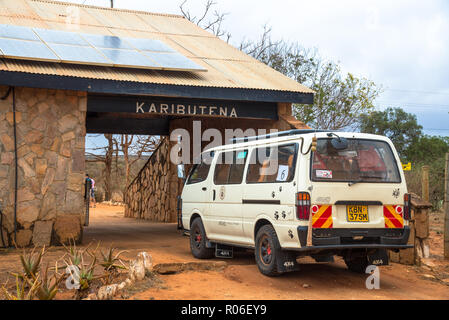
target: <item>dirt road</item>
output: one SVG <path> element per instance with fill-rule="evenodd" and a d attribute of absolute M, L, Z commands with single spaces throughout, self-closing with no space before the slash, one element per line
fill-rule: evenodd
<path fill-rule="evenodd" d="M 165 283 L 164 289 L 153 289 L 134 295 L 134 299 L 329 299 L 449 299 L 449 286 L 430 278 L 424 278 L 432 274 L 427 270 L 395 264 L 381 268 L 381 290 L 367 290 L 365 286 L 366 276 L 350 273 L 340 258 L 331 264 L 319 264 L 310 259 L 301 260 L 301 271 L 276 278 L 268 278 L 260 274 L 255 264 L 252 252 L 238 254 L 233 260 L 227 260 L 229 267 L 222 272 L 190 272 L 173 275 L 160 276 Z M 110 241 L 124 249 L 143 249 L 150 252 L 156 263 L 196 261 L 190 254 L 188 238 L 180 235 L 175 225 L 155 224 L 122 218 L 122 207 L 111 208 L 100 206 L 93 212 L 91 228 L 86 229 L 85 237 L 86 241 L 101 239 L 104 243 Z"/>
<path fill-rule="evenodd" d="M 308 258 L 300 259 L 301 271 L 284 275 L 277 278 L 268 278 L 260 274 L 255 264 L 252 252 L 237 253 L 235 259 L 227 260 L 228 266 L 224 271 L 205 271 L 197 272 L 191 271 L 173 275 L 161 275 L 163 285 L 140 292 L 130 297 L 130 299 L 221 299 L 229 300 L 238 299 L 382 299 L 390 300 L 413 299 L 449 299 L 449 263 L 438 260 L 438 250 L 433 247 L 434 261 L 439 266 L 438 273 L 426 268 L 394 264 L 381 268 L 380 290 L 368 290 L 365 286 L 366 276 L 349 272 L 340 258 L 330 264 L 319 264 Z M 152 255 L 154 263 L 185 262 L 197 261 L 191 256 L 189 248 L 189 239 L 180 235 L 174 224 L 160 224 L 123 218 L 123 207 L 108 206 L 101 204 L 91 211 L 91 224 L 84 232 L 84 241 L 86 245 L 92 241 L 101 241 L 103 247 L 112 244 L 116 247 L 128 251 L 124 256 L 131 258 L 141 251 L 147 251 Z M 18 261 L 17 253 L 12 252 L 6 255 L 0 254 L 0 277 L 13 267 L 14 261 Z M 56 256 L 60 249 L 53 249 L 49 254 Z M 439 241 L 436 236 L 435 243 Z"/>

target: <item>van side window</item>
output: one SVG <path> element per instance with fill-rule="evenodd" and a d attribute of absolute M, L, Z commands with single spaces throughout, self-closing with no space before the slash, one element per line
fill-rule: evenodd
<path fill-rule="evenodd" d="M 272 147 L 266 147 L 254 149 L 251 155 L 250 162 L 246 179 L 247 183 L 276 183 L 291 182 L 293 179 L 295 174 L 298 146 L 298 144 L 292 144 L 290 145 Z"/>
<path fill-rule="evenodd" d="M 240 151 L 236 151 L 223 153 L 219 154 L 216 165 L 215 170 L 214 181 L 215 185 L 240 184 L 242 183 L 244 170 L 248 153 L 247 149 Z"/>
<path fill-rule="evenodd" d="M 211 160 L 205 158 L 208 156 L 213 158 L 213 152 L 212 152 L 208 155 L 202 155 L 202 162 L 199 164 L 195 164 L 191 170 L 191 172 L 187 181 L 187 184 L 193 184 L 202 182 L 206 180 L 208 176 L 209 173 Z"/>

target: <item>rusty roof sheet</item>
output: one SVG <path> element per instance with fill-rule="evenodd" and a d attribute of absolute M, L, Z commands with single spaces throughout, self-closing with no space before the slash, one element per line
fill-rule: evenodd
<path fill-rule="evenodd" d="M 310 89 L 272 69 L 197 26 L 181 16 L 129 10 L 122 10 L 52 1 L 36 0 L 0 0 L 0 24 L 7 24 L 70 31 L 141 38 L 148 38 L 161 40 L 179 52 L 207 69 L 207 72 L 186 72 L 143 70 L 29 61 L 6 59 L 0 60 L 0 71 L 6 71 L 96 79 L 178 85 L 269 90 L 305 93 L 314 93 Z M 79 23 L 70 23 L 72 17 L 79 11 Z"/>

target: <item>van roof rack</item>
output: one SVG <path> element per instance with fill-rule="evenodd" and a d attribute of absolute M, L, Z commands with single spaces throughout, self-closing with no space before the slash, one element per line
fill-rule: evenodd
<path fill-rule="evenodd" d="M 324 132 L 329 132 L 329 130 L 325 130 L 305 129 L 294 129 L 292 130 L 279 132 L 263 135 L 249 137 L 235 138 L 230 140 L 231 143 L 238 143 L 245 142 L 275 138 L 283 137 L 287 136 L 298 135 L 313 133 Z"/>

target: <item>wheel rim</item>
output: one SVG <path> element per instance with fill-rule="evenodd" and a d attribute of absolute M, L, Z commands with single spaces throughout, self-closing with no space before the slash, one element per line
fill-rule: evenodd
<path fill-rule="evenodd" d="M 196 248 L 200 248 L 202 239 L 202 236 L 200 230 L 197 228 L 194 233 L 194 243 L 196 247 Z"/>
<path fill-rule="evenodd" d="M 259 244 L 260 249 L 259 250 L 259 254 L 261 262 L 265 265 L 269 265 L 271 263 L 272 259 L 272 249 L 269 241 L 267 236 L 265 234 L 260 240 L 259 242 L 260 246 Z"/>

